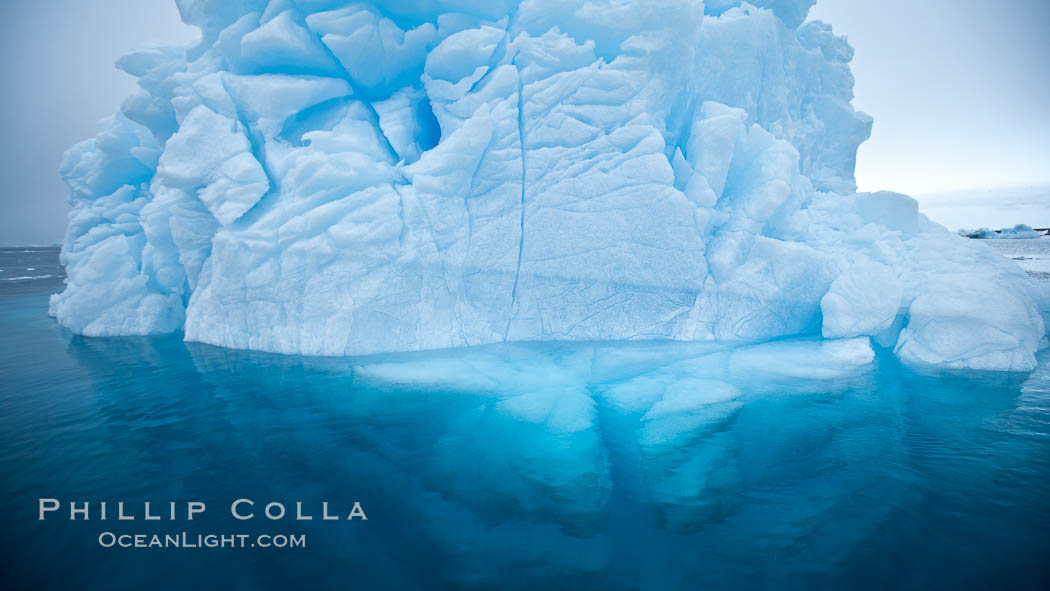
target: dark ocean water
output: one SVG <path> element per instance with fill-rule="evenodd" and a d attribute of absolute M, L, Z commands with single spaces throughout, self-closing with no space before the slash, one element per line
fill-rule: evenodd
<path fill-rule="evenodd" d="M 180 337 L 85 339 L 62 329 L 46 315 L 48 295 L 60 289 L 62 272 L 54 249 L 0 249 L 0 461 L 5 589 L 423 589 L 691 589 L 900 588 L 1049 589 L 1050 577 L 1050 357 L 1032 374 L 916 372 L 880 353 L 873 369 L 828 380 L 743 380 L 738 398 L 659 422 L 629 408 L 631 382 L 617 382 L 627 365 L 652 363 L 652 352 L 619 351 L 615 356 L 569 345 L 492 348 L 458 359 L 451 353 L 390 356 L 369 361 L 305 358 L 230 351 L 182 342 Z M 119 534 L 306 534 L 307 548 L 103 548 L 98 541 L 103 531 Z M 166 515 L 168 501 L 207 503 L 206 513 L 189 522 L 180 503 L 178 520 L 142 521 L 145 500 Z M 90 520 L 69 521 L 67 501 L 110 501 L 110 519 L 102 522 L 93 503 Z M 297 500 L 314 521 L 268 520 L 260 514 L 268 501 L 282 501 L 292 514 Z M 322 501 L 344 517 L 358 500 L 369 520 L 321 521 Z M 257 517 L 243 522 L 230 517 L 229 504 L 240 497 L 254 500 Z M 548 386 L 525 407 L 507 401 L 538 383 Z M 39 498 L 60 498 L 63 509 L 38 520 Z M 115 501 L 126 501 L 136 521 L 112 520 Z M 658 370 L 652 377 L 669 388 L 686 382 Z"/>
<path fill-rule="evenodd" d="M 1050 282 L 1050 236 L 1037 239 L 1000 239 L 984 240 L 983 243 L 995 249 L 1008 258 L 1013 260 L 1030 275 L 1044 282 Z"/>

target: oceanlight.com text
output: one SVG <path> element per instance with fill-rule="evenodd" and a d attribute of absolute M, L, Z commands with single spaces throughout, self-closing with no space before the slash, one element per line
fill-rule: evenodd
<path fill-rule="evenodd" d="M 99 545 L 106 548 L 139 548 L 143 549 L 164 548 L 204 549 L 225 548 L 306 548 L 306 534 L 262 534 L 258 535 L 242 534 L 191 534 L 184 532 L 177 534 L 120 534 L 106 531 L 97 536 Z"/>

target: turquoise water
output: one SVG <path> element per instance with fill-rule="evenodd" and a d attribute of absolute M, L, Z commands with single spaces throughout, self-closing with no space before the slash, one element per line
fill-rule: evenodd
<path fill-rule="evenodd" d="M 528 589 L 1050 588 L 1050 358 L 1044 350 L 1036 373 L 914 372 L 880 352 L 873 367 L 844 368 L 822 377 L 763 372 L 761 364 L 733 373 L 730 352 L 680 346 L 514 346 L 364 359 L 314 359 L 232 351 L 181 342 L 179 337 L 92 339 L 71 335 L 46 316 L 47 296 L 61 287 L 56 250 L 0 250 L 0 463 L 6 588 L 46 589 L 289 588 L 414 589 L 423 588 Z M 103 533 L 306 534 L 307 548 L 103 548 L 98 535 Z M 71 521 L 59 514 L 38 521 L 38 498 L 137 503 L 138 521 Z M 234 520 L 227 508 L 241 496 L 264 503 L 302 501 L 315 521 Z M 142 522 L 142 502 L 205 501 L 208 512 L 194 520 Z M 693 391 L 734 393 L 710 397 L 709 404 L 653 411 L 652 399 Z M 322 500 L 343 514 L 358 500 L 369 520 L 320 521 Z"/>

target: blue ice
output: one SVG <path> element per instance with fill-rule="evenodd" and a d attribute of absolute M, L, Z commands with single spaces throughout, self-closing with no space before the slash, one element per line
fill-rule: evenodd
<path fill-rule="evenodd" d="M 69 279 L 50 307 L 61 324 L 87 336 L 183 332 L 186 340 L 242 349 L 331 356 L 463 347 L 515 341 L 673 341 L 740 344 L 794 337 L 822 338 L 848 349 L 861 342 L 889 348 L 904 362 L 953 368 L 1031 370 L 1045 334 L 1045 322 L 1026 273 L 985 246 L 963 240 L 919 214 L 914 200 L 895 193 L 857 194 L 853 173 L 858 145 L 869 136 L 872 119 L 852 108 L 851 46 L 823 22 L 805 20 L 813 0 L 529 1 L 441 1 L 352 3 L 333 0 L 179 0 L 182 19 L 200 29 L 200 40 L 187 47 L 151 46 L 120 59 L 118 66 L 137 78 L 140 87 L 94 137 L 70 149 L 61 165 L 73 208 L 62 256 Z"/>

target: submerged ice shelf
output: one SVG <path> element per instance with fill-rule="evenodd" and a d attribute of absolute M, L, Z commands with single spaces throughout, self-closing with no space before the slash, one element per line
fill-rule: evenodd
<path fill-rule="evenodd" d="M 914 200 L 894 193 L 856 194 L 853 175 L 857 146 L 868 137 L 872 119 L 852 109 L 851 47 L 821 22 L 804 22 L 813 0 L 580 2 L 569 0 L 346 3 L 335 0 L 178 0 L 184 21 L 201 29 L 201 40 L 190 47 L 152 47 L 118 61 L 141 85 L 97 136 L 72 148 L 61 165 L 73 207 L 62 257 L 69 273 L 66 289 L 51 300 L 51 311 L 63 325 L 88 336 L 185 332 L 185 339 L 228 347 L 313 355 L 347 355 L 471 346 L 508 341 L 676 340 L 715 343 L 763 342 L 791 336 L 836 339 L 828 347 L 886 346 L 907 362 L 957 368 L 1031 370 L 1046 330 L 1040 308 L 1049 309 L 1024 272 L 991 250 L 954 235 L 919 214 Z"/>

